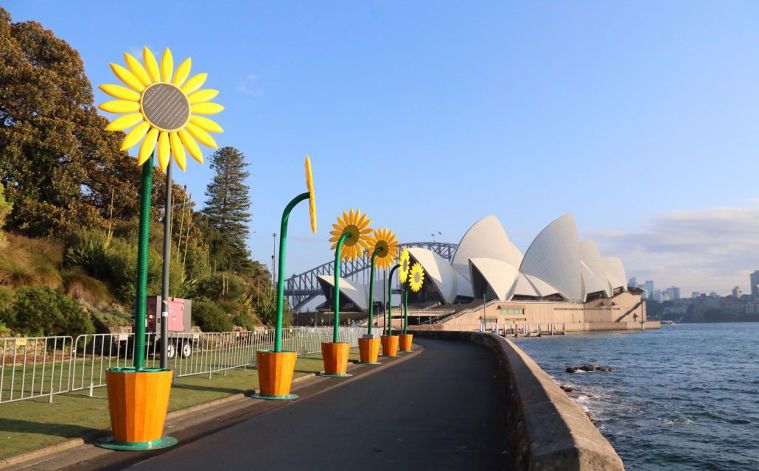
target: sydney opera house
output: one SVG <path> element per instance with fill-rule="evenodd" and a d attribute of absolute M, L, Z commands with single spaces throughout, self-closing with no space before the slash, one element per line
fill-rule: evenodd
<path fill-rule="evenodd" d="M 513 243 L 497 217 L 490 215 L 476 222 L 463 236 L 451 261 L 426 248 L 414 247 L 409 249 L 413 262 L 418 261 L 425 269 L 425 285 L 421 292 L 410 297 L 410 317 L 417 327 L 450 330 L 470 330 L 489 325 L 503 326 L 528 325 L 567 331 L 590 330 L 639 329 L 647 325 L 645 306 L 637 289 L 627 287 L 627 279 L 622 261 L 616 257 L 602 255 L 594 241 L 579 239 L 574 217 L 569 213 L 555 220 L 542 230 L 523 254 Z M 358 311 L 367 311 L 369 292 L 366 285 L 346 280 L 341 282 L 341 295 Z M 332 280 L 326 275 L 319 280 L 326 298 L 331 298 Z M 384 296 L 382 282 L 375 286 L 375 300 L 382 300 Z M 399 302 L 397 294 L 393 299 L 393 306 Z"/>

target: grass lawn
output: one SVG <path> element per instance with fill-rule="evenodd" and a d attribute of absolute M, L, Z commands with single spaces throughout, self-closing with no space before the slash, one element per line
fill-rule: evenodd
<path fill-rule="evenodd" d="M 89 398 L 87 389 L 55 396 L 51 405 L 46 397 L 8 403 L 0 405 L 0 458 L 5 458 L 54 444 L 90 433 L 110 429 L 106 387 L 94 388 L 94 396 Z M 172 389 L 169 410 L 172 411 L 258 388 L 257 370 L 251 368 L 245 369 L 239 368 L 213 374 L 210 380 L 207 374 L 179 378 Z M 314 356 L 306 358 L 298 358 L 295 377 L 321 371 L 323 366 L 321 357 Z M 358 349 L 352 349 L 350 360 L 358 360 Z"/>

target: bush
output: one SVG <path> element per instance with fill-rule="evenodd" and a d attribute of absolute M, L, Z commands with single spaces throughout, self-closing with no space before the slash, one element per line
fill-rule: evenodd
<path fill-rule="evenodd" d="M 246 286 L 242 278 L 234 274 L 224 272 L 220 272 L 208 276 L 198 280 L 195 292 L 196 296 L 215 301 L 238 301 L 245 294 Z"/>
<path fill-rule="evenodd" d="M 205 332 L 224 332 L 233 330 L 233 324 L 229 315 L 220 307 L 212 302 L 204 301 L 194 301 L 192 307 L 192 316 L 193 322 Z"/>
<path fill-rule="evenodd" d="M 21 288 L 16 291 L 15 298 L 11 306 L 0 313 L 0 320 L 13 330 L 28 336 L 76 335 L 94 333 L 95 329 L 93 323 L 73 298 L 59 291 L 46 287 L 40 288 Z"/>
<path fill-rule="evenodd" d="M 0 285 L 0 310 L 8 308 L 12 304 L 14 297 L 14 290 L 7 286 Z"/>

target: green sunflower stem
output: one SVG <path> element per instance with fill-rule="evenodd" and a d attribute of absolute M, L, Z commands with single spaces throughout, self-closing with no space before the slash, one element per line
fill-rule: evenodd
<path fill-rule="evenodd" d="M 341 259 L 343 246 L 345 242 L 351 235 L 349 232 L 343 233 L 338 241 L 335 253 L 334 272 L 334 314 L 333 337 L 333 343 L 338 343 L 339 339 L 339 303 L 340 293 L 339 289 L 340 269 L 340 261 Z"/>
<path fill-rule="evenodd" d="M 135 304 L 134 331 L 135 338 L 134 345 L 134 359 L 133 363 L 136 371 L 144 370 L 145 348 L 147 293 L 147 289 L 150 224 L 151 218 L 151 203 L 153 168 L 153 155 L 142 165 L 140 199 L 140 211 L 139 222 L 137 274 Z"/>
<path fill-rule="evenodd" d="M 310 195 L 308 191 L 297 196 L 289 202 L 282 214 L 280 236 L 280 242 L 278 264 L 277 303 L 276 308 L 274 352 L 282 352 L 282 334 L 284 307 L 285 262 L 286 256 L 287 232 L 289 216 L 294 207 L 302 201 L 309 199 Z"/>
<path fill-rule="evenodd" d="M 403 304 L 404 316 L 403 333 L 406 334 L 408 333 L 408 288 L 404 283 L 403 290 Z"/>
<path fill-rule="evenodd" d="M 388 293 L 387 314 L 386 331 L 388 336 L 392 336 L 392 278 L 394 273 L 401 265 L 397 264 L 393 266 L 389 273 L 388 280 Z"/>
<path fill-rule="evenodd" d="M 379 250 L 375 249 L 372 254 L 370 267 L 369 304 L 368 334 L 369 337 L 372 337 L 373 322 L 374 312 L 374 287 L 375 267 L 375 263 Z"/>

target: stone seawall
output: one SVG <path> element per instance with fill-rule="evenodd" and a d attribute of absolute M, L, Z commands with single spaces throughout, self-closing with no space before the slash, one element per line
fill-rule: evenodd
<path fill-rule="evenodd" d="M 592 423 L 585 412 L 525 353 L 512 342 L 496 335 L 476 332 L 463 332 L 431 330 L 415 330 L 414 335 L 421 338 L 474 342 L 490 348 L 498 358 L 507 382 L 508 418 L 511 430 L 508 440 L 513 452 L 518 469 L 527 470 L 563 471 L 580 470 L 586 471 L 595 470 L 613 471 L 625 469 L 623 463 L 611 445 Z"/>

